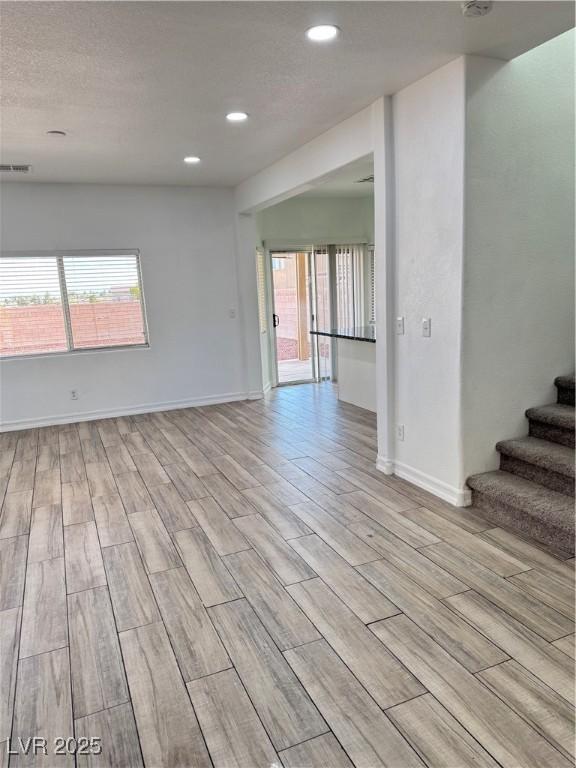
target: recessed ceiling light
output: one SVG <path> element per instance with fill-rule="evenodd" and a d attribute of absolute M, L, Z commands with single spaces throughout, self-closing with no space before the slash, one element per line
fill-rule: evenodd
<path fill-rule="evenodd" d="M 50 130 L 46 132 L 48 136 L 49 135 L 61 136 L 65 136 L 67 135 L 66 132 L 65 132 L 61 130 Z"/>
<path fill-rule="evenodd" d="M 244 112 L 231 112 L 226 115 L 226 119 L 231 122 L 242 122 L 248 119 L 248 114 Z"/>
<path fill-rule="evenodd" d="M 316 42 L 326 42 L 334 40 L 340 34 L 340 29 L 334 25 L 318 25 L 310 28 L 305 32 L 309 40 Z"/>
<path fill-rule="evenodd" d="M 188 164 L 196 164 L 200 163 L 200 158 L 196 156 L 188 156 L 184 158 L 184 162 Z"/>

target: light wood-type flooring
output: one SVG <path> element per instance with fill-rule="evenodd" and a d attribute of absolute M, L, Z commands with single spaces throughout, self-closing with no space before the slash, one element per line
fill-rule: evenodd
<path fill-rule="evenodd" d="M 470 510 L 456 509 L 406 482 L 377 472 L 375 415 L 339 402 L 331 385 L 308 385 L 278 389 L 265 399 L 0 434 L 0 483 L 3 500 L 0 522 L 0 766 L 146 766 L 150 768 L 313 768 L 444 767 L 563 768 L 573 764 L 574 564 L 486 521 Z M 47 756 L 30 749 L 33 736 L 46 739 Z M 69 755 L 54 755 L 57 738 L 67 740 Z M 102 754 L 72 754 L 89 751 L 92 737 L 100 741 Z"/>

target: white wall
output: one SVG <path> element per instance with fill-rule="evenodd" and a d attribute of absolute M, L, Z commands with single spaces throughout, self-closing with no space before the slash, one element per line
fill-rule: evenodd
<path fill-rule="evenodd" d="M 463 422 L 465 475 L 497 467 L 496 441 L 526 434 L 525 408 L 555 401 L 554 376 L 574 371 L 574 32 L 568 32 L 506 64 L 473 56 L 467 61 L 466 222 L 463 333 Z"/>
<path fill-rule="evenodd" d="M 406 318 L 406 335 L 394 337 L 394 425 L 405 424 L 405 441 L 396 440 L 391 451 L 395 472 L 456 503 L 467 503 L 466 477 L 497 467 L 496 441 L 526 433 L 525 408 L 555 400 L 553 377 L 574 369 L 574 67 L 573 35 L 571 31 L 508 63 L 476 56 L 455 61 L 393 96 L 395 187 L 394 289 L 393 312 Z M 421 337 L 421 318 L 432 317 L 432 338 Z"/>
<path fill-rule="evenodd" d="M 372 197 L 324 197 L 303 197 L 299 196 L 265 209 L 257 215 L 260 236 L 266 243 L 278 246 L 283 243 L 303 244 L 372 243 L 374 235 L 374 203 Z"/>
<path fill-rule="evenodd" d="M 399 92 L 393 99 L 395 187 L 395 244 L 394 313 L 405 318 L 405 336 L 394 336 L 394 359 L 395 423 L 404 425 L 404 441 L 395 440 L 395 472 L 456 502 L 466 501 L 466 495 L 461 492 L 460 383 L 463 236 L 465 103 L 465 68 L 463 59 L 458 59 Z M 432 317 L 432 337 L 422 338 L 421 321 L 423 317 Z"/>
<path fill-rule="evenodd" d="M 243 371 L 244 375 L 243 386 L 249 397 L 257 397 L 261 395 L 263 390 L 262 363 L 258 309 L 257 277 L 256 264 L 256 245 L 259 236 L 255 216 L 248 214 L 235 214 L 237 259 L 235 265 L 238 283 L 239 305 L 239 322 L 241 330 L 241 343 L 244 362 Z"/>
<path fill-rule="evenodd" d="M 242 318 L 230 319 L 229 308 L 238 309 L 235 257 L 233 196 L 231 190 L 24 183 L 4 185 L 2 192 L 2 247 L 7 250 L 95 249 L 140 248 L 150 336 L 151 349 L 85 353 L 6 360 L 1 367 L 1 414 L 4 425 L 49 422 L 144 409 L 244 396 L 247 386 L 243 371 Z M 68 395 L 71 388 L 79 391 L 79 400 L 73 403 Z"/>

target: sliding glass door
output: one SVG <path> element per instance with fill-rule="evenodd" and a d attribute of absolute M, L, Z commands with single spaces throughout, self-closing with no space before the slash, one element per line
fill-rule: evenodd
<path fill-rule="evenodd" d="M 331 326 L 331 269 L 328 248 L 319 248 L 299 251 L 274 251 L 270 252 L 272 281 L 274 346 L 276 365 L 276 380 L 278 385 L 321 381 L 331 378 L 332 343 L 330 338 L 311 335 L 311 330 L 329 330 Z"/>
<path fill-rule="evenodd" d="M 277 384 L 290 384 L 335 379 L 337 364 L 334 339 L 313 334 L 309 331 L 329 331 L 334 328 L 347 329 L 373 324 L 375 320 L 374 291 L 374 266 L 373 249 L 364 245 L 327 245 L 298 250 L 270 251 L 272 284 L 275 371 Z"/>
<path fill-rule="evenodd" d="M 315 381 L 315 372 L 310 333 L 311 312 L 310 307 L 310 252 L 283 252 L 276 251 L 271 253 L 273 297 L 274 308 L 273 313 L 273 324 L 275 332 L 275 347 L 278 384 L 288 384 Z"/>

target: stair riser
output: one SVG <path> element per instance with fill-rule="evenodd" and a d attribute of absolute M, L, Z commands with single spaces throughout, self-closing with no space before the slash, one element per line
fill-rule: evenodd
<path fill-rule="evenodd" d="M 558 391 L 557 402 L 560 404 L 575 406 L 575 393 L 574 389 L 561 387 L 557 387 L 557 393 Z"/>
<path fill-rule="evenodd" d="M 500 459 L 500 469 L 540 484 L 553 490 L 567 495 L 574 496 L 575 492 L 574 479 L 558 473 L 521 460 L 517 458 L 501 454 Z"/>
<path fill-rule="evenodd" d="M 558 427 L 540 422 L 529 420 L 529 435 L 538 438 L 575 448 L 575 434 L 573 430 Z"/>
<path fill-rule="evenodd" d="M 507 505 L 493 500 L 483 494 L 473 490 L 472 494 L 473 508 L 480 510 L 484 516 L 496 524 L 513 529 L 561 552 L 563 556 L 570 557 L 574 555 L 574 539 L 573 532 L 550 525 L 548 521 L 535 518 L 525 510 Z"/>

